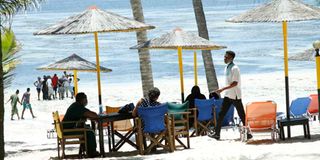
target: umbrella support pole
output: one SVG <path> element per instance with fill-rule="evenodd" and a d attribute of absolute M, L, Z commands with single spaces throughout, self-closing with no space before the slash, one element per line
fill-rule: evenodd
<path fill-rule="evenodd" d="M 194 77 L 196 87 L 198 84 L 198 79 L 197 74 L 198 76 L 197 69 L 197 54 L 195 50 L 194 53 Z"/>
<path fill-rule="evenodd" d="M 103 104 L 102 103 L 101 90 L 100 74 L 100 69 L 99 54 L 98 38 L 98 32 L 94 32 L 95 43 L 96 55 L 96 63 L 97 75 L 98 91 L 99 105 Z"/>
<path fill-rule="evenodd" d="M 315 60 L 316 58 L 316 66 L 317 80 L 317 84 L 318 98 L 318 102 L 320 102 L 320 60 L 319 49 L 316 49 Z M 318 120 L 320 123 L 320 103 L 318 103 Z"/>
<path fill-rule="evenodd" d="M 178 58 L 179 64 L 180 78 L 181 94 L 181 100 L 183 104 L 184 101 L 184 86 L 183 73 L 183 69 L 182 54 L 182 47 L 178 47 Z"/>
<path fill-rule="evenodd" d="M 77 74 L 77 70 L 72 71 L 74 72 L 74 79 L 73 77 L 74 81 L 74 95 L 75 97 L 78 92 L 78 81 Z"/>
<path fill-rule="evenodd" d="M 286 103 L 286 113 L 288 121 L 290 119 L 290 115 L 289 100 L 289 88 L 288 71 L 288 54 L 287 37 L 287 21 L 282 21 L 283 35 L 284 51 L 284 64 L 285 80 L 285 87 Z M 290 126 L 289 125 L 287 129 L 288 133 L 288 138 L 292 137 L 291 136 Z"/>

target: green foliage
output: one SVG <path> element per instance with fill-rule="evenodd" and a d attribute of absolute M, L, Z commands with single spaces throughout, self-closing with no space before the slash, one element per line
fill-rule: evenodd
<path fill-rule="evenodd" d="M 18 61 L 14 56 L 14 55 L 20 48 L 15 38 L 14 32 L 11 30 L 7 28 L 4 28 L 2 34 L 1 33 L 2 51 L 2 61 L 4 77 L 4 88 L 8 87 L 11 83 L 12 77 L 11 71 L 15 68 L 18 63 Z"/>

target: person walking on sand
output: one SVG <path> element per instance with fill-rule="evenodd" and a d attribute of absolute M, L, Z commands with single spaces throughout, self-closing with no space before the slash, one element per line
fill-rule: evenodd
<path fill-rule="evenodd" d="M 20 119 L 17 107 L 17 105 L 18 101 L 21 105 L 22 104 L 19 99 L 18 94 L 19 94 L 19 90 L 16 90 L 15 94 L 11 95 L 9 101 L 8 99 L 7 104 L 10 100 L 11 102 L 12 109 L 11 112 L 11 120 L 14 120 L 13 117 L 14 114 L 16 114 L 19 120 L 20 120 Z"/>
<path fill-rule="evenodd" d="M 24 119 L 23 115 L 24 116 L 25 109 L 30 109 L 30 112 L 33 118 L 36 118 L 33 113 L 32 108 L 30 102 L 30 88 L 27 88 L 27 90 L 23 95 L 21 100 L 23 107 L 22 116 L 21 114 L 21 119 Z"/>
<path fill-rule="evenodd" d="M 224 91 L 225 91 L 225 95 L 223 99 L 221 111 L 220 110 L 218 121 L 217 119 L 217 124 L 215 128 L 215 133 L 213 134 L 209 134 L 209 137 L 214 138 L 218 140 L 220 139 L 220 135 L 221 127 L 223 120 L 225 116 L 232 104 L 234 105 L 243 124 L 244 127 L 245 125 L 245 113 L 241 98 L 241 87 L 240 70 L 238 66 L 234 64 L 235 53 L 232 51 L 226 51 L 224 58 L 224 62 L 228 65 L 225 68 L 225 70 L 226 86 L 215 91 L 213 91 L 219 94 Z M 252 134 L 248 133 L 247 138 L 250 139 L 252 138 Z"/>
<path fill-rule="evenodd" d="M 38 77 L 38 80 L 34 82 L 34 87 L 35 85 L 38 95 L 38 100 L 40 100 L 40 94 L 42 87 L 42 82 L 40 77 Z"/>

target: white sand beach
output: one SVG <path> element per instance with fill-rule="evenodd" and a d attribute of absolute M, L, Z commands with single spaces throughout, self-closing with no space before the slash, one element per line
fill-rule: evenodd
<path fill-rule="evenodd" d="M 222 130 L 220 142 L 205 136 L 191 138 L 191 149 L 179 150 L 172 153 L 164 153 L 141 156 L 136 154 L 129 155 L 135 149 L 126 144 L 117 154 L 102 159 L 225 159 L 237 159 L 241 160 L 246 159 L 286 159 L 290 160 L 299 159 L 316 159 L 319 157 L 320 133 L 320 125 L 318 121 L 310 122 L 311 138 L 310 140 L 303 138 L 303 130 L 302 126 L 292 127 L 292 139 L 282 141 L 274 142 L 270 140 L 270 134 L 254 134 L 252 140 L 247 143 L 240 142 L 238 130 Z M 25 120 L 10 120 L 10 104 L 5 104 L 5 147 L 8 160 L 15 159 L 51 159 L 57 157 L 56 139 L 47 139 L 47 130 L 53 128 L 52 123 L 52 112 L 57 110 L 63 114 L 73 101 L 73 99 L 45 101 L 37 101 L 36 92 L 32 87 L 31 94 L 31 101 L 34 112 L 37 117 L 33 120 L 28 110 L 25 112 Z M 251 75 L 246 74 L 242 74 L 243 104 L 253 101 L 268 100 L 274 100 L 278 105 L 278 111 L 285 111 L 284 101 L 284 81 L 283 72 L 273 72 L 271 73 L 263 73 Z M 103 84 L 103 105 L 119 106 L 131 102 L 135 102 L 141 97 L 142 93 L 141 84 L 129 83 L 119 84 Z M 306 69 L 297 71 L 289 70 L 290 86 L 290 99 L 303 96 L 307 96 L 316 92 L 316 78 L 314 69 Z M 160 102 L 173 101 L 180 101 L 180 91 L 178 79 L 155 79 L 155 84 L 161 91 Z M 85 85 L 80 83 L 79 90 L 85 92 L 88 96 L 89 103 L 88 106 L 91 110 L 98 111 L 97 90 L 94 83 Z M 199 85 L 203 92 L 207 95 L 205 77 L 199 77 Z M 186 94 L 189 94 L 191 88 L 193 83 L 193 79 L 186 79 Z M 6 91 L 5 101 L 9 99 L 10 93 L 14 93 L 15 89 L 9 87 Z M 222 75 L 219 79 L 220 86 L 224 83 Z M 105 138 L 105 147 L 107 152 L 107 138 Z M 77 152 L 77 146 L 70 149 Z M 25 89 L 20 89 L 21 96 Z M 23 108 L 19 106 L 19 113 Z"/>

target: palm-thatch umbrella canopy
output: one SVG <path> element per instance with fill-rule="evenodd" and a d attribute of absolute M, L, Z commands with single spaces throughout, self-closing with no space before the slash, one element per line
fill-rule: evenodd
<path fill-rule="evenodd" d="M 290 119 L 289 98 L 289 93 L 288 70 L 288 59 L 287 36 L 287 22 L 295 21 L 299 21 L 312 20 L 320 19 L 320 9 L 316 7 L 302 3 L 300 0 L 274 0 L 269 3 L 248 11 L 240 15 L 234 17 L 225 21 L 238 23 L 245 22 L 282 22 L 283 27 L 284 47 L 284 67 L 285 73 L 286 95 L 286 110 L 287 118 Z M 288 126 L 288 135 L 290 138 L 290 129 Z"/>
<path fill-rule="evenodd" d="M 88 72 L 95 72 L 97 71 L 96 66 L 97 65 L 93 63 L 86 60 L 82 58 L 76 54 L 72 54 L 72 55 L 68 57 L 46 66 L 37 68 L 37 69 L 42 70 L 61 70 L 65 71 L 66 70 L 70 70 L 74 72 L 74 76 L 75 94 L 76 94 L 78 90 L 77 89 L 77 71 Z M 103 72 L 110 72 L 113 70 L 100 66 L 100 71 Z"/>
<path fill-rule="evenodd" d="M 103 11 L 94 6 L 77 15 L 72 16 L 64 20 L 59 22 L 56 24 L 34 33 L 34 35 L 48 35 L 71 34 L 81 34 L 94 33 L 95 39 L 96 55 L 96 59 L 97 77 L 98 85 L 99 105 L 101 106 L 102 102 L 101 95 L 100 72 L 99 52 L 98 41 L 98 32 L 129 32 L 134 31 L 152 29 L 156 27 L 149 25 L 127 18 L 110 12 Z"/>
<path fill-rule="evenodd" d="M 213 43 L 208 40 L 198 36 L 198 35 L 188 32 L 183 31 L 181 28 L 176 28 L 171 32 L 164 34 L 157 38 L 152 39 L 148 41 L 145 43 L 141 44 L 131 47 L 131 49 L 147 48 L 152 49 L 169 49 L 178 50 L 178 57 L 179 63 L 180 77 L 181 91 L 182 103 L 184 100 L 184 91 L 183 72 L 182 53 L 182 49 L 189 50 L 197 50 L 195 49 L 204 50 L 217 50 L 221 49 L 226 48 L 225 46 L 221 46 Z M 197 86 L 197 72 L 196 57 L 196 53 L 194 53 L 195 57 L 194 60 L 195 66 L 194 64 L 195 76 L 195 83 Z"/>

